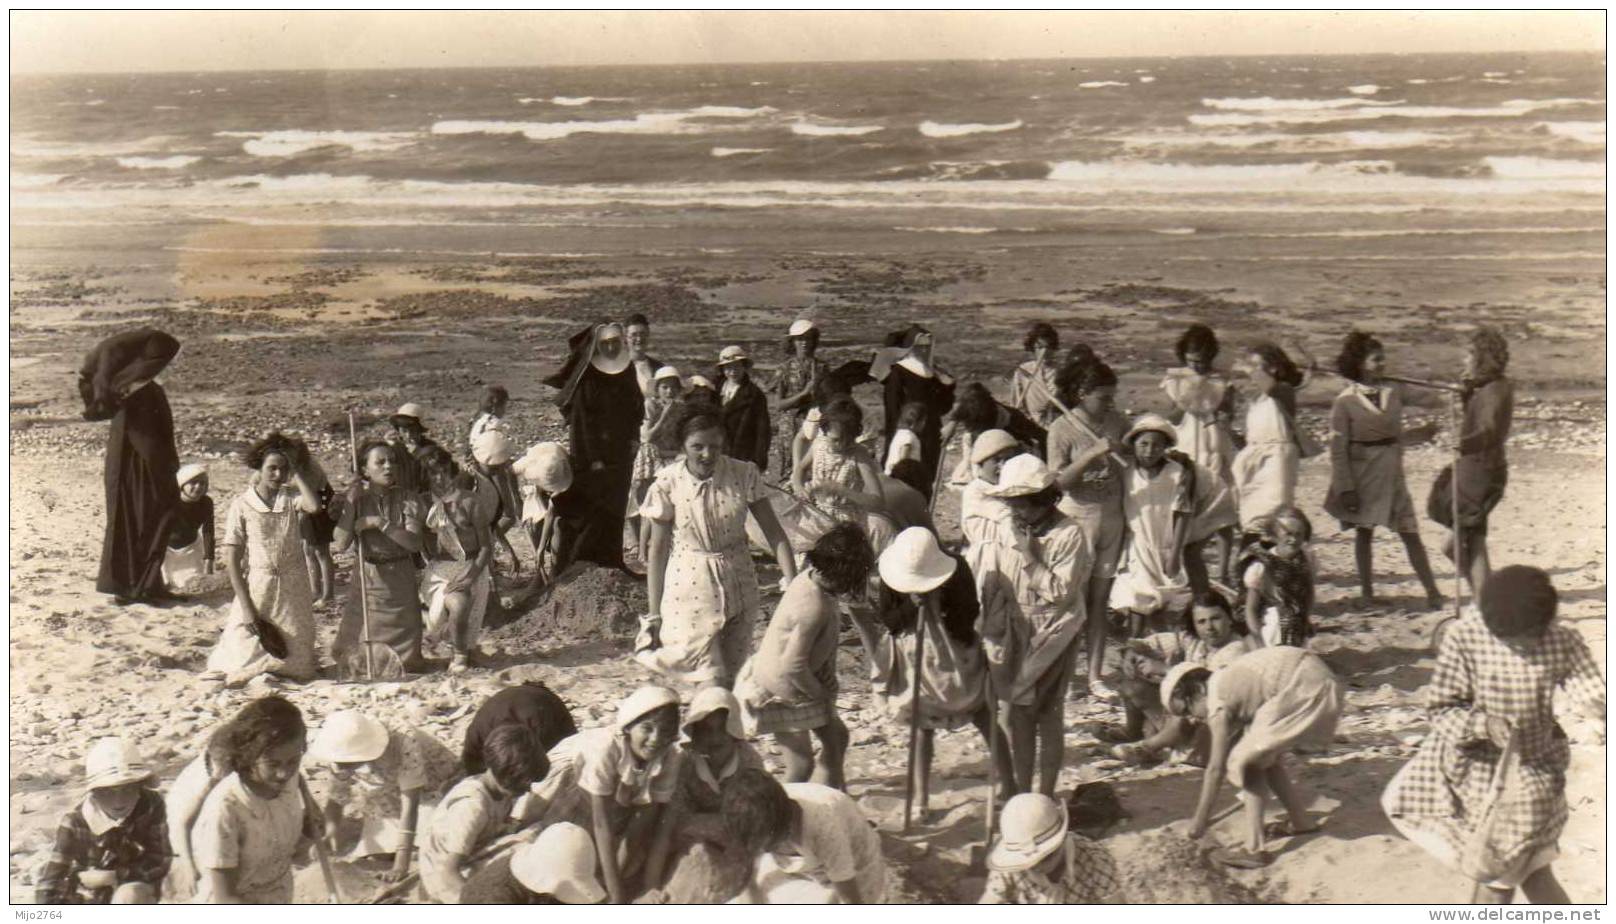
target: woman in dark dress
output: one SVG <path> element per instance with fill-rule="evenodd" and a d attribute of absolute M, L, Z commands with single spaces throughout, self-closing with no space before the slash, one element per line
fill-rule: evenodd
<path fill-rule="evenodd" d="M 723 383 L 720 387 L 722 414 L 725 431 L 725 453 L 732 458 L 753 462 L 761 473 L 766 472 L 772 431 L 766 395 L 751 378 L 751 360 L 740 346 L 728 346 L 721 351 L 718 367 Z"/>
<path fill-rule="evenodd" d="M 79 385 L 86 420 L 111 420 L 104 474 L 107 521 L 96 591 L 113 596 L 115 603 L 152 602 L 171 598 L 161 575 L 168 537 L 178 511 L 179 487 L 175 479 L 179 467 L 170 407 L 164 389 L 153 380 L 178 353 L 181 344 L 168 334 L 148 327 L 107 338 L 89 352 L 80 371 Z"/>
<path fill-rule="evenodd" d="M 942 452 L 942 419 L 954 405 L 955 381 L 935 367 L 932 359 L 933 345 L 931 331 L 917 325 L 911 325 L 906 329 L 887 335 L 887 345 L 896 354 L 900 349 L 903 354 L 884 371 L 884 416 L 883 435 L 889 444 L 896 430 L 900 411 L 907 402 L 923 404 L 929 412 L 924 426 L 919 434 L 922 453 L 921 461 L 926 477 L 934 481 Z"/>
<path fill-rule="evenodd" d="M 575 560 L 586 560 L 604 566 L 624 569 L 624 521 L 643 403 L 638 382 L 624 346 L 622 326 L 609 322 L 579 332 L 569 341 L 572 352 L 564 368 L 544 382 L 560 390 L 556 401 L 568 423 L 574 479 L 571 489 L 556 498 L 558 519 L 556 570 L 558 574 Z"/>
<path fill-rule="evenodd" d="M 1443 550 L 1470 582 L 1472 593 L 1479 596 L 1490 569 L 1486 539 L 1490 513 L 1502 499 L 1509 474 L 1504 449 L 1510 432 L 1513 409 L 1513 384 L 1505 376 L 1508 360 L 1508 345 L 1500 333 L 1491 327 L 1481 327 L 1472 335 L 1467 353 L 1462 394 L 1462 423 L 1458 435 L 1457 486 L 1459 515 L 1457 559 L 1451 538 Z M 1427 508 L 1433 519 L 1450 530 L 1454 529 L 1451 478 L 1455 476 L 1449 468 L 1439 475 Z"/>

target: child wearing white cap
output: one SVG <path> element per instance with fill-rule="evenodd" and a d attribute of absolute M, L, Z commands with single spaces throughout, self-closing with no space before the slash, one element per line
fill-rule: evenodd
<path fill-rule="evenodd" d="M 960 511 L 961 531 L 968 545 L 978 545 L 991 540 L 999 530 L 1009 528 L 1011 520 L 1010 510 L 1002 499 L 989 496 L 986 490 L 996 485 L 1004 463 L 1023 452 L 1021 445 L 1008 431 L 992 429 L 979 434 L 971 445 L 968 460 L 972 470 L 972 477 L 962 492 Z"/>
<path fill-rule="evenodd" d="M 731 457 L 753 462 L 762 473 L 768 470 L 768 451 L 773 436 L 768 411 L 767 398 L 750 376 L 752 361 L 743 347 L 731 345 L 722 349 L 718 362 L 718 368 L 723 380 L 720 390 L 721 405 L 726 434 L 725 452 Z"/>
<path fill-rule="evenodd" d="M 652 374 L 651 394 L 645 399 L 643 419 L 639 435 L 639 444 L 633 464 L 633 478 L 627 512 L 634 533 L 638 538 L 639 561 L 647 562 L 651 525 L 640 515 L 640 507 L 658 471 L 678 457 L 682 448 L 679 436 L 679 426 L 685 403 L 683 396 L 684 385 L 678 368 L 664 365 Z"/>
<path fill-rule="evenodd" d="M 470 877 L 460 895 L 459 904 L 542 905 L 597 904 L 605 898 L 606 892 L 599 882 L 594 844 L 588 832 L 574 823 L 560 822 L 545 828 L 532 843 L 523 844 L 484 867 Z"/>
<path fill-rule="evenodd" d="M 35 902 L 39 904 L 156 904 L 170 861 L 163 798 L 148 786 L 153 773 L 136 748 L 123 738 L 102 738 L 92 746 L 86 758 L 86 795 L 59 823 L 51 854 L 36 878 Z"/>
<path fill-rule="evenodd" d="M 804 318 L 794 321 L 789 328 L 785 345 L 786 357 L 766 390 L 774 397 L 776 410 L 779 415 L 777 430 L 781 441 L 780 450 L 781 471 L 788 474 L 793 468 L 792 442 L 810 409 L 816 404 L 815 387 L 831 375 L 828 364 L 816 356 L 821 331 L 812 320 Z"/>
<path fill-rule="evenodd" d="M 1096 904 L 1116 901 L 1118 881 L 1115 861 L 1104 847 L 1068 830 L 1068 816 L 1064 805 L 1045 795 L 1025 793 L 1008 800 L 1000 817 L 1000 832 L 987 856 L 988 880 L 978 904 Z"/>
<path fill-rule="evenodd" d="M 180 467 L 176 477 L 179 488 L 179 501 L 162 568 L 165 583 L 171 591 L 182 591 L 188 583 L 199 575 L 215 573 L 215 544 L 214 503 L 208 492 L 209 483 L 207 466 L 200 463 L 189 463 Z"/>

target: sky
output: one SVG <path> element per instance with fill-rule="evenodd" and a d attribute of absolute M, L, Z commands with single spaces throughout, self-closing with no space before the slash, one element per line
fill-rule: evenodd
<path fill-rule="evenodd" d="M 1604 12 L 1481 11 L 1010 12 L 950 11 L 469 12 L 375 11 L 11 12 L 11 73 L 42 73 L 502 66 L 1145 56 L 1583 50 L 1604 50 Z"/>

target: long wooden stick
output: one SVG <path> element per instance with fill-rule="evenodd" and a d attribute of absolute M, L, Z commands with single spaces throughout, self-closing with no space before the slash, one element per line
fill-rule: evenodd
<path fill-rule="evenodd" d="M 365 580 L 365 549 L 362 531 L 358 526 L 359 513 L 357 500 L 353 513 L 356 559 L 354 571 L 360 598 L 362 641 L 367 682 L 374 680 L 374 660 L 371 644 L 370 620 L 368 604 L 368 592 Z M 352 460 L 356 479 L 362 477 L 362 462 L 359 458 L 356 425 L 353 412 L 349 411 L 348 417 Z"/>
<path fill-rule="evenodd" d="M 989 715 L 988 725 L 989 733 L 989 755 L 987 809 L 986 830 L 986 849 L 991 850 L 996 830 L 998 769 L 998 750 L 1000 731 L 998 716 L 997 701 L 993 685 L 991 664 L 987 663 L 984 651 L 986 696 Z"/>
<path fill-rule="evenodd" d="M 328 849 L 324 837 L 315 838 L 313 846 L 330 899 L 334 904 L 344 904 L 334 873 Z M 317 804 L 304 777 L 299 773 L 298 780 L 306 811 L 315 812 Z"/>
<path fill-rule="evenodd" d="M 1451 469 L 1450 488 L 1452 511 L 1452 532 L 1454 552 L 1455 582 L 1454 614 L 1456 618 L 1462 615 L 1463 575 L 1465 568 L 1465 560 L 1462 550 L 1462 530 L 1460 522 L 1459 464 L 1462 457 L 1459 447 L 1459 439 L 1463 425 L 1463 406 L 1455 401 L 1453 411 L 1454 419 L 1455 453 Z"/>
<path fill-rule="evenodd" d="M 906 775 L 904 818 L 903 831 L 907 833 L 910 829 L 917 769 L 919 769 L 921 692 L 921 672 L 927 619 L 936 600 L 929 595 L 924 604 L 917 610 L 916 639 L 911 682 L 910 734 L 908 771 Z"/>

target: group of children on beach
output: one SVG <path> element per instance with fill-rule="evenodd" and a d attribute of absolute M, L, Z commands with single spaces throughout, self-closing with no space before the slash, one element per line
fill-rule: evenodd
<path fill-rule="evenodd" d="M 1342 684 L 1308 645 L 1314 607 L 1313 525 L 1296 500 L 1299 462 L 1322 451 L 1296 423 L 1303 373 L 1283 348 L 1265 342 L 1246 351 L 1240 365 L 1252 388 L 1241 433 L 1234 429 L 1235 386 L 1213 368 L 1220 348 L 1214 332 L 1193 325 L 1175 345 L 1179 363 L 1161 383 L 1171 416 L 1117 411 L 1118 373 L 1080 344 L 1059 357 L 1059 336 L 1036 324 L 1025 342 L 1033 357 L 1013 377 L 1013 403 L 956 383 L 932 362 L 932 334 L 917 326 L 900 331 L 855 373 L 837 375 L 817 355 L 819 327 L 806 319 L 788 332 L 789 359 L 768 390 L 778 400 L 789 493 L 764 484 L 773 427 L 742 347 L 725 347 L 717 385 L 651 360 L 635 370 L 642 406 L 629 409 L 643 421 L 627 478 L 632 543 L 647 566 L 651 599 L 635 654 L 667 683 L 699 688 L 687 708 L 672 687 L 647 687 L 624 699 L 616 724 L 541 743 L 528 732 L 493 728 L 480 742 L 484 768 L 454 784 L 426 822 L 422 801 L 449 781 L 430 772 L 419 732 L 389 729 L 362 716 L 330 715 L 309 749 L 314 757 L 391 788 L 380 814 L 366 814 L 362 842 L 394 856 L 392 876 L 405 876 L 414 850 L 426 898 L 467 901 L 879 899 L 885 892 L 879 840 L 844 790 L 848 731 L 837 715 L 836 664 L 844 618 L 864 646 L 873 690 L 886 715 L 919 728 L 914 783 L 923 815 L 936 730 L 972 724 L 982 733 L 1002 810 L 985 901 L 1103 901 L 1115 884 L 1103 849 L 1067 831 L 1064 807 L 1053 798 L 1064 765 L 1064 708 L 1075 673 L 1080 690 L 1122 708 L 1124 723 L 1097 732 L 1127 764 L 1167 757 L 1206 768 L 1190 833 L 1206 831 L 1222 779 L 1240 790 L 1249 828 L 1243 845 L 1218 848 L 1214 857 L 1232 866 L 1262 866 L 1269 838 L 1305 833 L 1314 827 L 1284 768 L 1284 756 L 1331 742 L 1342 712 Z M 520 453 L 504 422 L 504 389 L 490 388 L 470 431 L 464 464 L 426 436 L 418 406 L 399 409 L 392 440 L 367 442 L 358 449 L 358 478 L 337 497 L 300 441 L 274 433 L 248 452 L 249 488 L 230 503 L 220 544 L 237 600 L 209 667 L 234 683 L 266 670 L 296 681 L 315 675 L 314 598 L 330 599 L 330 549 L 359 545 L 353 595 L 333 652 L 339 661 L 380 644 L 405 670 L 420 670 L 423 638 L 447 644 L 452 671 L 467 667 L 489 601 L 495 547 L 523 521 L 540 554 L 544 521 L 573 478 L 566 451 L 556 443 Z M 1491 571 L 1486 560 L 1486 518 L 1503 493 L 1502 443 L 1508 431 L 1507 347 L 1489 328 L 1472 338 L 1462 396 L 1450 553 L 1480 602 L 1442 644 L 1437 676 L 1451 702 L 1471 711 L 1453 735 L 1471 763 L 1456 784 L 1452 776 L 1410 780 L 1387 812 L 1416 828 L 1442 786 L 1468 807 L 1488 790 L 1478 782 L 1509 753 L 1562 764 L 1518 821 L 1495 836 L 1528 838 L 1540 849 L 1482 882 L 1496 894 L 1553 895 L 1552 842 L 1563 824 L 1563 737 L 1553 740 L 1553 713 L 1510 707 L 1513 687 L 1545 690 L 1569 682 L 1602 715 L 1603 689 L 1584 644 L 1552 623 L 1555 597 L 1537 569 Z M 321 812 L 296 774 L 306 735 L 295 709 L 227 727 L 256 729 L 250 745 L 238 730 L 200 756 L 214 785 L 206 805 L 174 843 L 207 894 L 223 900 L 283 894 L 300 840 L 340 831 L 345 795 Z M 1401 466 L 1402 389 L 1384 378 L 1385 350 L 1372 336 L 1354 332 L 1344 344 L 1336 369 L 1348 382 L 1331 410 L 1331 483 L 1324 510 L 1355 532 L 1361 595 L 1372 600 L 1372 535 L 1376 526 L 1398 531 L 1432 609 L 1442 606 Z M 182 518 L 193 526 L 170 539 L 174 581 L 212 566 L 211 504 L 204 469 L 181 470 Z M 963 548 L 945 550 L 930 515 L 948 445 L 958 433 L 967 450 L 956 477 Z M 750 543 L 776 554 L 783 594 L 754 649 L 752 622 L 760 605 Z M 540 838 L 465 879 L 465 864 L 511 821 L 530 823 Z M 853 386 L 882 381 L 888 414 L 885 453 L 868 447 Z M 769 777 L 748 738 L 772 734 L 783 756 L 784 786 Z M 1499 588 L 1538 580 L 1529 613 Z M 1119 669 L 1106 681 L 1113 629 L 1124 635 Z M 1271 793 L 1288 811 L 1286 822 L 1265 823 Z M 249 856 L 266 864 L 251 875 L 224 873 Z M 587 340 L 610 344 L 603 324 Z"/>

